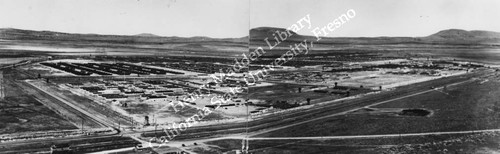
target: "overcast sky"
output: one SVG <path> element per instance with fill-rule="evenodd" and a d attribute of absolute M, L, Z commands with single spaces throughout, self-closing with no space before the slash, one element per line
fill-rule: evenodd
<path fill-rule="evenodd" d="M 36 30 L 48 30 L 77 33 L 118 34 L 133 35 L 143 33 L 150 33 L 165 36 L 182 36 L 186 37 L 197 36 L 205 36 L 221 38 L 232 37 L 242 37 L 248 35 L 249 23 L 249 4 L 248 0 L 0 0 L 0 27 L 5 27 Z"/>
<path fill-rule="evenodd" d="M 47 30 L 76 33 L 116 34 L 133 35 L 143 33 L 151 33 L 163 36 L 206 36 L 219 38 L 232 37 L 242 37 L 248 35 L 248 29 L 261 26 L 288 27 L 304 16 L 310 14 L 313 27 L 323 27 L 349 9 L 353 9 L 357 12 L 355 18 L 351 20 L 333 33 L 329 34 L 330 37 L 345 36 L 426 36 L 441 30 L 455 28 L 469 30 L 481 30 L 500 31 L 500 0 L 0 0 L 0 27 L 5 27 L 38 30 Z M 311 30 L 304 29 L 298 32 L 305 35 L 312 35 Z"/>
<path fill-rule="evenodd" d="M 271 26 L 274 27 L 287 27 L 294 23 L 305 15 L 310 14 L 311 20 L 313 27 L 322 27 L 350 9 L 355 9 L 356 15 L 354 18 L 333 33 L 329 34 L 328 37 L 347 36 L 426 36 L 437 32 L 441 30 L 454 28 L 458 29 L 473 30 L 487 30 L 500 32 L 500 0 L 251 0 L 251 27 Z M 311 30 L 303 29 L 298 33 L 308 35 L 312 35 Z"/>

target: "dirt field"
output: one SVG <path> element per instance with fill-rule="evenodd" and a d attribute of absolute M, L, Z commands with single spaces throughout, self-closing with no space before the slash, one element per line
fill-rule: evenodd
<path fill-rule="evenodd" d="M 350 79 L 346 79 L 338 82 L 343 85 L 350 86 L 357 86 L 362 85 L 369 88 L 377 89 L 380 85 L 384 88 L 393 88 L 398 86 L 421 82 L 434 79 L 440 77 L 440 76 L 415 75 L 399 75 L 384 73 L 382 72 L 394 71 L 398 69 L 383 69 L 379 71 L 360 72 L 356 72 L 349 75 L 354 76 Z M 465 73 L 465 71 L 443 71 L 444 74 L 455 75 Z M 331 82 L 327 82 L 327 84 L 334 84 Z"/>
<path fill-rule="evenodd" d="M 24 57 L 22 58 L 0 58 L 0 67 L 3 66 L 10 65 L 21 62 L 21 61 L 26 60 L 33 59 L 28 57 Z"/>
<path fill-rule="evenodd" d="M 154 123 L 163 124 L 175 122 L 181 122 L 190 117 L 196 114 L 200 111 L 207 105 L 212 105 L 209 100 L 213 96 L 208 96 L 197 99 L 194 103 L 196 104 L 184 104 L 184 108 L 181 104 L 177 104 L 176 97 L 170 96 L 164 99 L 144 100 L 126 101 L 128 105 L 127 107 L 122 107 L 116 104 L 112 105 L 113 110 L 120 112 L 124 115 L 132 117 L 136 121 L 144 124 L 146 115 L 150 118 L 150 123 Z M 239 106 L 222 107 L 211 113 L 210 115 L 202 119 L 204 120 L 217 120 L 226 119 L 234 117 L 241 117 L 246 116 L 246 107 L 242 106 Z M 256 108 L 252 106 L 248 109 L 252 111 Z M 175 110 L 172 106 L 171 102 L 174 102 Z M 234 102 L 228 100 L 228 104 Z"/>
<path fill-rule="evenodd" d="M 263 140 L 249 141 L 249 151 L 256 153 L 323 153 L 327 152 L 334 153 L 365 153 L 369 154 L 374 153 L 496 153 L 499 149 L 498 144 L 500 143 L 498 139 L 500 133 L 473 133 L 469 134 L 442 135 L 422 136 L 400 137 L 387 137 L 352 139 L 339 139 L 305 140 Z M 191 148 L 193 151 L 201 153 L 221 153 L 241 149 L 241 140 L 233 140 L 228 139 L 206 142 L 210 149 L 195 147 Z"/>
<path fill-rule="evenodd" d="M 123 148 L 132 147 L 140 143 L 139 142 L 129 137 L 121 136 L 104 136 L 102 137 L 84 138 L 68 140 L 56 140 L 58 141 L 50 140 L 45 140 L 41 142 L 36 142 L 24 144 L 17 144 L 6 146 L 0 146 L 0 153 L 50 153 L 50 147 L 53 145 L 65 144 L 69 144 L 72 148 L 74 150 L 73 153 L 89 153 L 101 151 L 106 150 L 118 149 Z"/>
<path fill-rule="evenodd" d="M 76 75 L 59 70 L 49 67 L 44 66 L 40 64 L 35 64 L 27 66 L 26 66 L 22 68 L 24 70 L 29 72 L 34 75 L 38 75 L 39 73 L 42 77 L 49 76 L 74 76 Z"/>
<path fill-rule="evenodd" d="M 381 112 L 378 110 L 358 112 L 341 116 L 331 118 L 293 127 L 263 135 L 264 136 L 321 136 L 344 135 L 362 135 L 385 134 L 433 132 L 475 130 L 500 128 L 499 117 L 500 105 L 498 101 L 500 94 L 499 85 L 500 74 L 494 72 L 491 77 L 470 80 L 462 84 L 448 87 L 444 89 L 439 89 L 426 93 L 406 98 L 372 107 L 378 109 L 383 109 L 389 112 Z M 395 111 L 404 109 L 422 109 L 432 112 L 427 116 L 417 116 L 410 114 L 404 114 Z"/>
<path fill-rule="evenodd" d="M 4 71 L 4 81 L 2 85 L 5 89 L 5 99 L 0 101 L 0 134 L 5 134 L 32 131 L 57 130 L 72 129 L 77 129 L 77 127 L 72 124 L 65 119 L 46 107 L 36 100 L 31 95 L 27 94 L 19 87 L 7 79 L 11 77 L 9 73 Z"/>
<path fill-rule="evenodd" d="M 79 96 L 71 92 L 61 88 L 54 85 L 41 80 L 33 80 L 28 83 L 35 86 L 36 86 L 50 93 L 55 95 L 54 96 L 58 97 L 62 100 L 66 101 L 66 103 L 71 103 L 79 108 L 84 109 L 88 112 L 92 114 L 93 116 L 98 117 L 102 119 L 106 119 L 106 123 L 114 125 L 122 124 L 120 125 L 125 126 L 130 126 L 132 122 L 129 117 L 126 117 L 116 112 L 115 112 L 105 105 L 99 104 L 88 98 Z M 91 119 L 87 119 L 84 121 L 92 121 Z M 94 127 L 99 127 L 98 125 Z"/>
<path fill-rule="evenodd" d="M 170 104 L 170 100 L 174 100 L 176 98 L 169 98 L 171 99 L 159 100 L 161 99 L 155 100 L 150 100 L 146 102 L 144 101 L 132 101 L 128 102 L 128 107 L 122 107 L 117 105 L 113 105 L 113 109 L 123 114 L 124 115 L 132 117 L 136 121 L 140 122 L 141 124 L 145 124 L 145 116 L 149 116 L 149 122 L 152 123 L 163 124 L 182 121 L 182 120 L 191 116 L 197 113 L 199 110 L 190 106 L 185 106 L 183 109 L 180 105 L 176 107 L 177 112 L 172 108 Z"/>

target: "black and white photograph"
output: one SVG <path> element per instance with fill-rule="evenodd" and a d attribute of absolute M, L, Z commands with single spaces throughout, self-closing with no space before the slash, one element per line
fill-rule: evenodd
<path fill-rule="evenodd" d="M 0 0 L 0 154 L 211 154 L 489 154 L 500 154 L 500 1 L 496 0 Z"/>

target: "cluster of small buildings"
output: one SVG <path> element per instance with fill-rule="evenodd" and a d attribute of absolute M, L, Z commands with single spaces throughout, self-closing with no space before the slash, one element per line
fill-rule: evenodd
<path fill-rule="evenodd" d="M 343 64 L 341 65 L 335 65 L 323 66 L 322 69 L 325 72 L 348 72 L 365 71 L 374 71 L 378 70 L 371 67 L 364 66 L 359 64 Z"/>
<path fill-rule="evenodd" d="M 484 67 L 482 65 L 478 65 L 467 63 L 466 64 L 444 61 L 404 61 L 397 64 L 389 64 L 379 65 L 376 67 L 385 68 L 395 68 L 399 70 L 385 72 L 387 73 L 396 74 L 415 74 L 433 76 L 440 76 L 442 71 L 453 70 L 467 70 L 470 68 Z"/>
<path fill-rule="evenodd" d="M 379 65 L 374 66 L 374 67 L 381 68 L 394 68 L 403 69 L 407 68 L 424 69 L 448 70 L 463 70 L 468 68 L 472 68 L 483 67 L 482 65 L 478 65 L 469 63 L 465 63 L 446 61 L 439 61 L 419 60 L 411 60 L 407 61 L 403 61 L 398 63 L 391 63 Z"/>
<path fill-rule="evenodd" d="M 283 81 L 293 81 L 299 83 L 312 83 L 327 82 L 333 80 L 337 80 L 350 79 L 351 77 L 349 74 L 353 72 L 376 71 L 384 70 L 387 74 L 406 75 L 416 75 L 435 76 L 439 76 L 443 74 L 443 71 L 458 70 L 466 70 L 473 68 L 484 67 L 481 65 L 467 63 L 450 61 L 414 60 L 406 60 L 398 62 L 390 62 L 382 64 L 356 64 L 358 63 L 350 64 L 323 65 L 321 71 L 307 71 L 285 72 L 272 75 L 268 78 L 272 80 Z"/>
<path fill-rule="evenodd" d="M 167 96 L 180 96 L 185 94 L 186 92 L 194 90 L 194 88 L 184 86 L 180 83 L 176 83 L 172 81 L 157 80 L 137 81 L 117 81 L 107 80 L 105 81 L 96 82 L 90 83 L 69 83 L 68 86 L 75 88 L 79 88 L 85 91 L 91 95 L 112 101 L 117 101 L 131 99 L 142 99 L 146 100 L 151 99 L 167 98 Z"/>
<path fill-rule="evenodd" d="M 435 76 L 439 76 L 441 75 L 441 71 L 435 70 L 426 70 L 408 69 L 400 69 L 402 70 L 390 71 L 389 71 L 385 73 L 400 75 L 420 75 Z"/>
<path fill-rule="evenodd" d="M 330 73 L 318 71 L 313 71 L 315 72 L 290 72 L 279 74 L 274 75 L 269 78 L 281 81 L 286 80 L 292 80 L 296 82 L 306 83 L 311 82 L 322 82 L 326 80 L 335 80 L 348 79 L 351 77 L 346 73 Z"/>

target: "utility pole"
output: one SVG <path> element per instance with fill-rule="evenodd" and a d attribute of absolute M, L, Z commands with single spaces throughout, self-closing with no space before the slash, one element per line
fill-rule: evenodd
<path fill-rule="evenodd" d="M 83 127 L 84 124 L 84 120 L 82 116 L 81 118 L 82 122 L 81 123 L 82 134 L 84 131 L 84 125 Z"/>
<path fill-rule="evenodd" d="M 249 98 L 251 95 L 247 95 L 246 102 L 245 101 L 246 109 L 247 116 L 246 119 L 246 133 L 245 137 L 242 141 L 242 152 L 246 154 L 248 153 L 249 145 L 248 136 L 249 138 L 248 134 L 248 130 L 249 116 L 250 116 L 249 111 L 249 106 L 248 102 Z"/>

